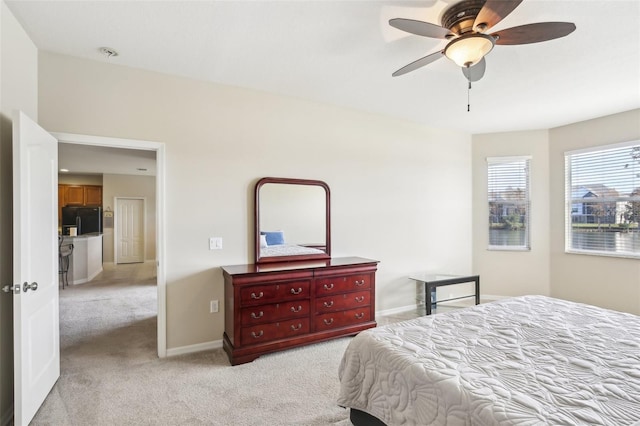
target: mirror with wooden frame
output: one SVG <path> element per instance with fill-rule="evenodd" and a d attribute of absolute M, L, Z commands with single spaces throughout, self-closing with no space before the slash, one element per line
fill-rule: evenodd
<path fill-rule="evenodd" d="M 331 249 L 330 238 L 330 189 L 324 181 L 300 179 L 265 177 L 257 182 L 255 188 L 255 215 L 254 219 L 255 243 L 255 263 L 284 262 L 330 258 Z"/>

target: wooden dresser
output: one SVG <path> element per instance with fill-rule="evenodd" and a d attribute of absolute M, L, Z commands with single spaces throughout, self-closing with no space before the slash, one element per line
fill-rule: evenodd
<path fill-rule="evenodd" d="M 222 267 L 225 284 L 225 328 L 223 345 L 232 365 L 249 362 L 264 354 L 347 335 L 353 335 L 367 328 L 375 327 L 375 277 L 378 261 L 355 257 L 345 257 L 316 261 L 307 261 L 258 265 L 252 264 Z"/>

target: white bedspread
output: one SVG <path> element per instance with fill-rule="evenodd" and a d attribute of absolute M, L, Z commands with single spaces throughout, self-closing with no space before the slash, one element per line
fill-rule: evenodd
<path fill-rule="evenodd" d="M 301 255 L 310 254 L 324 254 L 325 252 L 321 250 L 310 247 L 308 247 L 290 244 L 282 244 L 278 245 L 272 245 L 260 248 L 260 256 L 264 257 L 279 256 Z"/>
<path fill-rule="evenodd" d="M 389 425 L 586 425 L 621 425 L 640 424 L 640 317 L 590 306 L 539 296 L 525 296 L 434 315 L 365 331 L 354 338 L 346 350 L 339 371 L 341 386 L 338 402 L 341 406 L 359 409 L 377 417 Z"/>

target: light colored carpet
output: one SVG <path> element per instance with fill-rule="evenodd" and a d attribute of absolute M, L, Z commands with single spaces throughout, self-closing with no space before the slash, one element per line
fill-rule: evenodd
<path fill-rule="evenodd" d="M 218 425 L 350 425 L 348 411 L 337 406 L 339 362 L 350 338 L 344 338 L 264 356 L 251 363 L 231 367 L 222 349 L 162 359 L 156 357 L 156 290 L 153 264 L 112 266 L 90 283 L 60 290 L 61 344 L 61 376 L 33 421 L 33 425 Z"/>

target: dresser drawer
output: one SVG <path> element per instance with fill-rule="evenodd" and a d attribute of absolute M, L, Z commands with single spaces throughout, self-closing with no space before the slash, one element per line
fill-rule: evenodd
<path fill-rule="evenodd" d="M 284 319 L 301 317 L 302 316 L 308 316 L 310 311 L 310 302 L 307 300 L 298 300 L 294 301 L 266 305 L 260 305 L 242 308 L 241 314 L 243 327 L 251 325 L 277 321 Z"/>
<path fill-rule="evenodd" d="M 249 286 L 240 290 L 240 298 L 243 305 L 251 305 L 272 303 L 279 300 L 283 300 L 302 299 L 309 298 L 310 294 L 310 280 L 305 280 L 301 281 L 297 281 L 285 282 L 277 284 Z"/>
<path fill-rule="evenodd" d="M 371 298 L 371 294 L 369 290 L 364 291 L 338 294 L 315 299 L 316 300 L 315 307 L 315 311 L 319 313 L 323 313 L 337 311 L 370 305 Z"/>
<path fill-rule="evenodd" d="M 309 333 L 310 329 L 309 324 L 309 320 L 306 316 L 305 318 L 294 319 L 280 322 L 256 325 L 251 327 L 243 327 L 241 334 L 241 345 L 247 345 L 257 344 L 278 339 L 297 337 Z"/>
<path fill-rule="evenodd" d="M 315 323 L 315 327 L 316 331 L 322 331 L 351 325 L 369 321 L 371 318 L 371 307 L 367 305 L 367 307 L 323 314 L 316 316 Z"/>
<path fill-rule="evenodd" d="M 319 296 L 344 292 L 368 289 L 371 287 L 371 274 L 360 274 L 356 275 L 339 276 L 317 279 L 315 286 L 316 295 Z"/>

